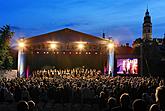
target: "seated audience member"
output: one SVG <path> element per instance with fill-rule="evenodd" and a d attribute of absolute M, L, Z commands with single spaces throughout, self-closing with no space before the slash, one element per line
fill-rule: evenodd
<path fill-rule="evenodd" d="M 107 101 L 105 97 L 105 93 L 102 91 L 100 92 L 99 101 L 99 106 L 100 110 L 104 110 L 102 109 L 106 108 L 106 103 Z"/>
<path fill-rule="evenodd" d="M 160 111 L 159 108 L 160 107 L 156 104 L 152 104 L 154 105 L 151 105 L 149 111 Z"/>
<path fill-rule="evenodd" d="M 29 90 L 28 92 L 27 87 L 23 86 L 21 93 L 22 100 L 28 101 L 30 99 Z"/>
<path fill-rule="evenodd" d="M 133 111 L 146 111 L 146 105 L 144 100 L 140 99 L 135 99 L 132 104 L 132 107 Z"/>
<path fill-rule="evenodd" d="M 105 111 L 111 111 L 111 109 L 115 107 L 117 105 L 117 101 L 116 98 L 112 97 L 109 98 L 107 103 L 108 107 Z"/>
<path fill-rule="evenodd" d="M 28 103 L 25 101 L 19 101 L 17 105 L 17 111 L 28 111 L 29 109 Z"/>
<path fill-rule="evenodd" d="M 31 99 L 29 102 L 28 100 L 29 110 L 30 111 L 35 111 L 35 104 Z"/>
<path fill-rule="evenodd" d="M 156 101 L 158 103 L 160 110 L 165 111 L 165 86 L 161 86 L 159 87 L 158 88 L 157 86 L 155 95 Z"/>
<path fill-rule="evenodd" d="M 149 108 L 153 103 L 153 99 L 151 98 L 152 97 L 147 94 L 149 93 L 143 93 L 142 95 L 142 99 L 145 101 L 147 109 L 148 108 L 149 110 Z"/>
<path fill-rule="evenodd" d="M 132 109 L 130 107 L 130 97 L 128 93 L 123 93 L 120 97 L 120 106 L 119 106 L 112 108 L 112 111 L 132 111 Z"/>

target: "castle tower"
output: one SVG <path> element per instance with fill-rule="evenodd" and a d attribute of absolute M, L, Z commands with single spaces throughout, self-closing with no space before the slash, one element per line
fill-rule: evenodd
<path fill-rule="evenodd" d="M 150 17 L 149 12 L 147 8 L 144 18 L 143 27 L 143 34 L 142 39 L 145 40 L 151 40 L 152 38 L 152 29 L 151 16 Z"/>

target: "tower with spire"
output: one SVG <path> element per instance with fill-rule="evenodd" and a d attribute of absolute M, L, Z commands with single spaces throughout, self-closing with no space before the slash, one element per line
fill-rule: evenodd
<path fill-rule="evenodd" d="M 145 40 L 152 40 L 152 29 L 151 16 L 149 14 L 148 7 L 147 9 L 144 17 L 143 28 L 143 34 L 142 39 Z"/>

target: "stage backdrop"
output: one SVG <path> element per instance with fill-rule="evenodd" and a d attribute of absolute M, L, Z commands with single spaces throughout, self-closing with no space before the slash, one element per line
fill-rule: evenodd
<path fill-rule="evenodd" d="M 107 55 L 103 55 L 99 54 L 95 55 L 93 54 L 89 55 L 85 54 L 76 54 L 78 55 L 72 54 L 68 55 L 68 54 L 36 54 L 27 54 L 26 57 L 26 64 L 29 69 L 30 72 L 34 71 L 32 70 L 42 69 L 44 67 L 48 66 L 52 66 L 56 68 L 56 69 L 60 69 L 73 68 L 85 66 L 86 68 L 90 68 L 94 69 L 94 68 L 102 71 L 103 72 L 106 61 Z"/>

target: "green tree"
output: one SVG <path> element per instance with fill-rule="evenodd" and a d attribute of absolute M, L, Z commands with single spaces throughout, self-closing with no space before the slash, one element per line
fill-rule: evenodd
<path fill-rule="evenodd" d="M 13 57 L 11 56 L 10 49 L 10 43 L 12 36 L 13 38 L 14 32 L 11 31 L 11 27 L 8 25 L 6 25 L 0 28 L 0 69 L 8 69 L 12 68 L 13 62 Z"/>

